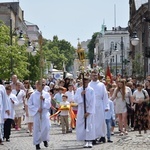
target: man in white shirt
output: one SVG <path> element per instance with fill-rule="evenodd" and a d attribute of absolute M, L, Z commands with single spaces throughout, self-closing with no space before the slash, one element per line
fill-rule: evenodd
<path fill-rule="evenodd" d="M 33 143 L 36 147 L 36 150 L 42 149 L 40 148 L 40 144 L 43 140 L 45 148 L 46 147 L 48 147 L 48 142 L 50 138 L 49 136 L 50 126 L 50 120 L 49 115 L 50 117 L 49 109 L 51 106 L 51 98 L 49 93 L 44 91 L 42 87 L 41 86 L 40 81 L 37 81 L 36 84 L 36 91 L 32 93 L 28 101 L 28 106 L 29 112 L 33 118 Z"/>

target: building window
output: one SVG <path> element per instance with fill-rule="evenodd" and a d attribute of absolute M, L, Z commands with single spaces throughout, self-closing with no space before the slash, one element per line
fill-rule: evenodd
<path fill-rule="evenodd" d="M 114 56 L 112 56 L 112 62 L 114 62 Z"/>
<path fill-rule="evenodd" d="M 120 61 L 118 62 L 122 62 L 122 56 L 120 56 Z"/>

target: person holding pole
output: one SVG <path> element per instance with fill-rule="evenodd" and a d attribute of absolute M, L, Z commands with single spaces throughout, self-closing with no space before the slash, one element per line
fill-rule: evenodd
<path fill-rule="evenodd" d="M 89 79 L 90 78 L 83 76 L 83 86 L 77 89 L 77 90 L 74 97 L 75 102 L 78 104 L 77 120 L 76 125 L 76 132 L 77 140 L 81 141 L 85 141 L 84 149 L 85 148 L 92 148 L 92 140 L 94 140 L 95 136 L 95 122 L 94 118 L 95 110 L 95 96 L 94 91 L 89 85 L 88 87 Z"/>
<path fill-rule="evenodd" d="M 95 120 L 95 134 L 96 132 L 95 141 L 94 139 L 93 144 L 96 144 L 96 139 L 100 138 L 99 141 L 100 142 L 101 142 L 105 143 L 106 141 L 105 137 L 106 135 L 107 130 L 105 120 L 105 112 L 109 110 L 109 103 L 108 94 L 106 88 L 104 84 L 98 80 L 98 72 L 97 70 L 93 70 L 91 73 L 91 76 L 92 80 L 89 84 L 89 86 L 93 88 L 94 90 L 96 102 L 95 103 L 95 116 L 94 114 Z"/>
<path fill-rule="evenodd" d="M 28 106 L 29 112 L 33 117 L 33 143 L 36 147 L 36 150 L 42 149 L 40 147 L 40 143 L 43 141 L 45 147 L 48 147 L 48 142 L 50 137 L 49 136 L 50 126 L 50 122 L 49 115 L 50 117 L 49 109 L 51 106 L 51 98 L 49 93 L 44 91 L 44 89 L 43 91 L 44 85 L 42 86 L 40 81 L 36 81 L 36 91 L 32 93 L 28 101 Z"/>

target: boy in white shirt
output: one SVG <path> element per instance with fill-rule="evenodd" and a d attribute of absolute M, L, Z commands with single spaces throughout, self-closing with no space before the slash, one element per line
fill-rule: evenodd
<path fill-rule="evenodd" d="M 62 128 L 62 132 L 63 134 L 68 133 L 69 133 L 69 120 L 68 122 L 69 116 L 69 108 L 70 104 L 67 100 L 68 96 L 67 95 L 63 95 L 62 98 L 62 100 L 64 101 L 60 102 L 60 107 L 61 111 L 60 115 Z"/>
<path fill-rule="evenodd" d="M 111 142 L 114 142 L 110 139 L 111 135 L 111 121 L 114 120 L 115 120 L 114 107 L 113 103 L 109 98 L 109 105 L 110 109 L 109 110 L 105 112 L 105 118 L 107 129 L 107 142 L 113 143 Z"/>

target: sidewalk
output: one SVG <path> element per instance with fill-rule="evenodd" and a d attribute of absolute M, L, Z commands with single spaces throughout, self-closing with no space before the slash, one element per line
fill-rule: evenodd
<path fill-rule="evenodd" d="M 126 136 L 120 136 L 117 134 L 116 134 L 113 136 L 112 137 L 113 143 L 98 144 L 94 146 L 93 147 L 91 150 L 150 150 L 150 131 L 148 131 L 145 135 L 142 131 L 142 135 L 141 137 L 135 136 L 139 133 L 135 131 L 133 132 L 128 132 L 130 133 Z M 47 148 L 44 147 L 43 143 L 41 143 L 41 150 L 81 150 L 81 149 L 85 150 L 89 150 L 89 148 L 88 147 L 87 149 L 83 148 L 83 144 L 85 143 L 76 141 L 75 129 L 74 131 L 73 129 L 73 133 L 63 134 L 62 135 L 60 126 L 56 125 L 52 122 L 51 130 L 50 134 L 50 138 L 49 147 Z M 32 143 L 33 140 L 26 131 L 27 127 L 26 125 L 23 125 L 21 131 L 14 131 L 16 130 L 12 129 L 12 134 L 10 140 L 10 142 L 4 142 L 4 146 L 0 145 L 0 150 L 35 150 L 35 146 Z M 114 130 L 117 131 L 117 128 Z"/>

